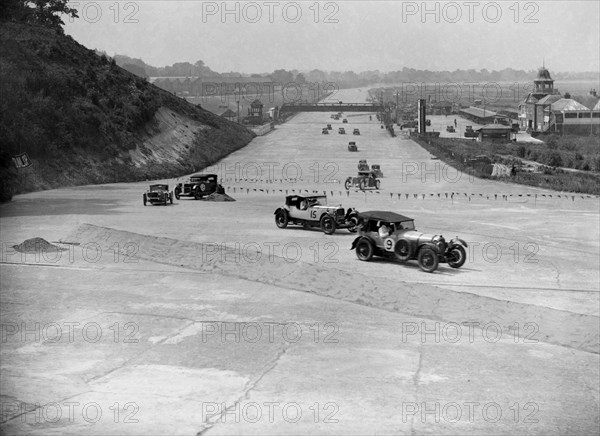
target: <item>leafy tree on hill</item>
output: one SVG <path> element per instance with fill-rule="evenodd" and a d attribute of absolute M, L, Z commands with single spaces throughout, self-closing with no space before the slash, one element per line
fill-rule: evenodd
<path fill-rule="evenodd" d="M 78 18 L 77 10 L 68 5 L 68 0 L 4 0 L 0 4 L 0 15 L 8 19 L 15 21 L 33 23 L 62 30 L 61 26 L 63 26 L 62 15 L 66 15 L 74 18 Z"/>

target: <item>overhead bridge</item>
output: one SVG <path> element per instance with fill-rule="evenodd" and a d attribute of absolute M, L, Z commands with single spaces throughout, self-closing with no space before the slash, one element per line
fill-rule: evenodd
<path fill-rule="evenodd" d="M 379 104 L 367 103 L 313 103 L 284 103 L 280 109 L 280 112 L 378 112 L 382 111 L 382 107 Z"/>

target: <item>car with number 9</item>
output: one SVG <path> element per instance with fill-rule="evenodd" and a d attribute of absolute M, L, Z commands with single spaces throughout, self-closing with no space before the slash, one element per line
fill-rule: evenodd
<path fill-rule="evenodd" d="M 448 241 L 441 235 L 426 234 L 416 230 L 413 219 L 393 212 L 385 211 L 369 211 L 358 214 L 359 222 L 359 236 L 353 241 L 351 249 L 356 251 L 357 258 L 362 261 L 369 261 L 375 256 L 390 258 L 404 263 L 410 260 L 417 260 L 419 266 L 423 271 L 432 272 L 438 268 L 439 263 L 446 263 L 453 268 L 460 268 L 466 262 L 466 250 L 467 244 L 464 240 L 457 238 Z"/>

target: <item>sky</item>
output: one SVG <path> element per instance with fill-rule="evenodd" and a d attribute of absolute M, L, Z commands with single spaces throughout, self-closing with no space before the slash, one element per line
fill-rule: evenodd
<path fill-rule="evenodd" d="M 289 1 L 263 0 L 251 2 L 140 0 L 131 1 L 95 0 L 69 3 L 79 11 L 79 19 L 65 19 L 65 32 L 88 48 L 142 59 L 150 65 L 159 66 L 201 60 L 216 72 L 264 73 L 279 69 L 306 71 L 317 69 L 329 71 L 393 71 L 408 68 L 436 70 L 476 69 L 500 70 L 506 68 L 521 70 L 537 69 L 543 62 L 551 72 L 600 71 L 600 1 L 427 1 Z"/>

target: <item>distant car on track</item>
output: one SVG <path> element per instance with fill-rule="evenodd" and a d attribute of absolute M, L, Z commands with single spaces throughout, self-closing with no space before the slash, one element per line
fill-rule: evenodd
<path fill-rule="evenodd" d="M 322 130 L 322 134 L 329 134 L 329 132 L 327 128 L 323 128 Z"/>
<path fill-rule="evenodd" d="M 413 219 L 393 212 L 381 211 L 369 211 L 358 214 L 359 222 L 359 236 L 353 241 L 351 249 L 355 250 L 358 258 L 363 261 L 370 261 L 375 256 L 391 258 L 403 263 L 412 259 L 416 259 L 420 268 L 424 271 L 429 272 L 435 271 L 440 263 L 447 263 L 453 268 L 460 268 L 466 262 L 466 250 L 467 244 L 464 240 L 457 238 L 448 241 L 441 235 L 426 234 L 416 231 Z"/>
<path fill-rule="evenodd" d="M 345 117 L 342 121 L 342 123 L 348 123 L 348 121 Z"/>
<path fill-rule="evenodd" d="M 357 177 L 348 177 L 345 182 L 345 189 L 348 190 L 353 187 L 358 188 L 362 190 L 369 189 L 380 189 L 380 182 L 372 171 L 359 171 Z"/>
<path fill-rule="evenodd" d="M 350 141 L 348 145 L 348 151 L 353 152 L 357 152 L 358 150 L 357 146 L 355 141 Z"/>
<path fill-rule="evenodd" d="M 148 202 L 153 205 L 159 204 L 163 205 L 167 205 L 168 203 L 173 204 L 173 192 L 169 190 L 169 186 L 166 184 L 154 184 L 149 186 L 149 188 L 143 195 L 143 205 L 146 206 Z"/>
<path fill-rule="evenodd" d="M 378 164 L 373 164 L 371 167 L 371 171 L 374 173 L 377 178 L 383 178 L 383 174 L 381 168 L 382 167 Z"/>
<path fill-rule="evenodd" d="M 338 130 L 338 134 L 345 134 L 345 129 L 340 127 Z"/>
<path fill-rule="evenodd" d="M 353 131 L 353 135 L 360 135 L 360 130 L 357 128 L 356 127 Z"/>
<path fill-rule="evenodd" d="M 220 193 L 224 193 L 224 189 L 218 182 L 218 176 L 215 174 L 194 174 L 185 181 L 176 185 L 174 192 L 175 196 L 178 200 L 182 197 L 192 197 L 197 200 L 216 192 Z"/>
<path fill-rule="evenodd" d="M 341 205 L 331 206 L 327 206 L 327 197 L 323 195 L 304 196 L 300 195 L 286 195 L 285 204 L 274 212 L 276 225 L 280 228 L 285 228 L 290 224 L 302 225 L 304 227 L 320 227 L 322 231 L 328 234 L 333 234 L 337 228 L 345 228 L 352 233 L 356 232 L 356 227 L 358 223 L 358 212 L 350 207 L 346 212 Z"/>

